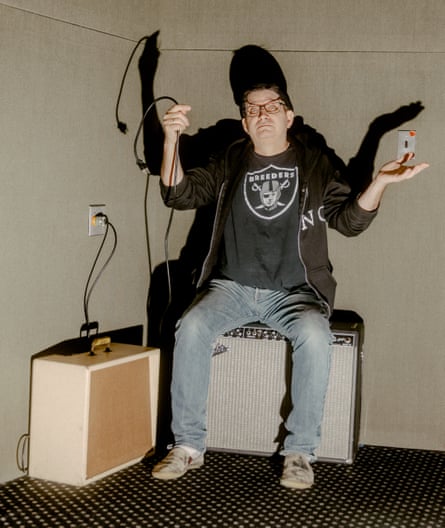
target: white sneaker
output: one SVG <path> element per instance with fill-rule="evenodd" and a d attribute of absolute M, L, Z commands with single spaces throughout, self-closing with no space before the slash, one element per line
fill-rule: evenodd
<path fill-rule="evenodd" d="M 204 463 L 204 454 L 199 455 L 197 458 L 192 458 L 186 450 L 180 447 L 174 447 L 164 459 L 157 464 L 155 466 L 152 471 L 152 476 L 155 478 L 165 480 L 169 480 L 178 478 L 182 476 L 190 469 L 195 469 L 201 467 Z"/>
<path fill-rule="evenodd" d="M 294 453 L 285 456 L 283 470 L 280 482 L 281 485 L 288 488 L 299 489 L 306 489 L 311 487 L 314 482 L 314 474 L 311 466 L 305 455 L 298 453 Z"/>

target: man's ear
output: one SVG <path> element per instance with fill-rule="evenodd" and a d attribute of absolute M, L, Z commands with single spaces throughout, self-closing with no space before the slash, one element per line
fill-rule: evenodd
<path fill-rule="evenodd" d="M 288 130 L 292 125 L 294 120 L 295 115 L 293 111 L 292 110 L 288 110 L 286 111 L 287 117 L 287 126 Z"/>
<path fill-rule="evenodd" d="M 248 135 L 248 130 L 246 120 L 245 118 L 242 118 L 241 122 L 244 130 Z"/>

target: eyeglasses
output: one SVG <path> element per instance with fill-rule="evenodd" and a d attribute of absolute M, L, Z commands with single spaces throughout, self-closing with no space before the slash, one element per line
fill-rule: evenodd
<path fill-rule="evenodd" d="M 274 114 L 279 112 L 281 106 L 285 106 L 285 104 L 280 98 L 276 98 L 264 104 L 253 104 L 246 102 L 244 110 L 246 116 L 251 117 L 256 117 L 261 114 L 261 110 L 263 107 L 267 114 Z"/>

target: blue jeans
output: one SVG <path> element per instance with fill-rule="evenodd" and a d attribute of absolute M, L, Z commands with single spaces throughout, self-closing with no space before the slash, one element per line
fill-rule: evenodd
<path fill-rule="evenodd" d="M 292 346 L 292 370 L 290 392 L 292 408 L 285 424 L 287 433 L 281 454 L 300 452 L 311 458 L 320 441 L 320 430 L 329 375 L 332 338 L 330 330 L 327 305 L 320 301 L 307 286 L 294 293 L 289 293 L 243 286 L 230 280 L 215 279 L 211 281 L 208 290 L 197 297 L 193 304 L 184 314 L 178 324 L 174 354 L 171 391 L 172 397 L 172 428 L 176 445 L 190 446 L 204 453 L 206 445 L 206 415 L 211 363 L 217 338 L 230 330 L 255 321 L 266 324 L 288 338 Z"/>

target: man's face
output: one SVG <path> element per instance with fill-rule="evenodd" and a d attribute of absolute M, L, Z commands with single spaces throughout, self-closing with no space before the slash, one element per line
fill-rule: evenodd
<path fill-rule="evenodd" d="M 269 140 L 273 142 L 285 142 L 287 137 L 287 130 L 292 124 L 294 116 L 293 111 L 287 109 L 275 91 L 271 89 L 259 89 L 249 93 L 245 106 L 245 115 L 242 120 L 243 128 L 250 137 L 255 145 Z M 268 107 L 262 105 L 273 102 L 272 108 L 273 112 L 267 112 Z M 254 112 L 258 115 L 249 115 Z"/>

